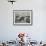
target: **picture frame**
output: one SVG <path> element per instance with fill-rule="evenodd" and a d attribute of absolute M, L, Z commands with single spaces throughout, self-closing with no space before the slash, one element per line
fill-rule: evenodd
<path fill-rule="evenodd" d="M 13 10 L 13 25 L 32 25 L 33 21 L 33 17 L 31 16 L 33 16 L 32 11 L 33 10 Z"/>

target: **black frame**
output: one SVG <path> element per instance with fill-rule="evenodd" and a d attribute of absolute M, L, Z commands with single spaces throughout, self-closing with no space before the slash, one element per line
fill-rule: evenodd
<path fill-rule="evenodd" d="M 33 23 L 33 11 L 31 10 L 13 10 L 13 25 L 21 25 L 19 26 L 24 25 L 22 26 L 28 25 L 32 25 Z M 30 11 L 31 13 L 31 24 L 14 24 L 14 15 L 15 11 Z"/>

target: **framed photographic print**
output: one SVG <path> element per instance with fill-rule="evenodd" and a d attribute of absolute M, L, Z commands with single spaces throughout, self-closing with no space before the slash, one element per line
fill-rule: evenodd
<path fill-rule="evenodd" d="M 13 10 L 13 24 L 17 25 L 15 24 L 20 25 L 26 25 L 31 24 L 32 26 L 32 10 Z"/>

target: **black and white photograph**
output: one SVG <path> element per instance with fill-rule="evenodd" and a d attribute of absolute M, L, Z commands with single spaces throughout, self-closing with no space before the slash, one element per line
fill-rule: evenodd
<path fill-rule="evenodd" d="M 31 23 L 32 17 L 31 19 L 32 15 L 32 10 L 14 10 L 13 13 L 13 24 L 31 24 L 32 22 Z"/>

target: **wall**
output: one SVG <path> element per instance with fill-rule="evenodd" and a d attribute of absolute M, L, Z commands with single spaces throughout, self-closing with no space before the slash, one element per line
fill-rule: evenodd
<path fill-rule="evenodd" d="M 6 0 L 0 0 L 0 40 L 12 40 L 10 39 L 14 40 L 15 40 L 15 39 L 17 36 L 18 32 L 25 32 L 30 34 L 32 39 L 35 40 L 39 41 L 44 40 L 42 41 L 46 40 L 46 0 L 17 0 L 14 4 L 13 6 L 10 2 L 9 2 Z M 13 10 L 33 10 L 33 25 L 31 26 L 14 26 L 13 23 Z"/>

